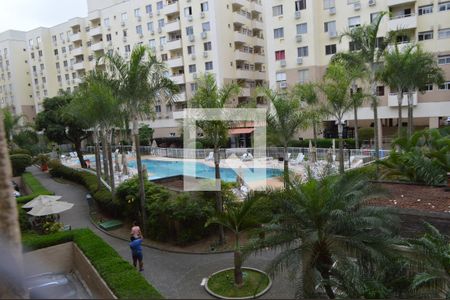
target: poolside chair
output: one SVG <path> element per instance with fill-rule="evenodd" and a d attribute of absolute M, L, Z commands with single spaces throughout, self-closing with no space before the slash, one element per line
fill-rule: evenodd
<path fill-rule="evenodd" d="M 253 157 L 251 153 L 246 153 L 248 152 L 244 153 L 241 157 L 241 160 L 244 161 L 252 161 L 253 159 Z"/>
<path fill-rule="evenodd" d="M 213 161 L 214 159 L 214 153 L 213 152 L 209 152 L 208 156 L 204 159 L 207 161 Z"/>
<path fill-rule="evenodd" d="M 292 160 L 291 162 L 293 165 L 297 165 L 303 162 L 304 158 L 304 154 L 303 153 L 299 153 L 296 159 Z"/>

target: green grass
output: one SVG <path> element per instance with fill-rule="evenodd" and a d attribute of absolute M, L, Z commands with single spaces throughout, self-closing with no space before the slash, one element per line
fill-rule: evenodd
<path fill-rule="evenodd" d="M 16 198 L 17 203 L 22 204 L 24 204 L 28 202 L 36 197 L 40 195 L 54 195 L 54 193 L 46 189 L 31 173 L 25 172 L 22 176 L 23 183 L 30 189 L 32 193 L 29 195 L 24 196 Z"/>
<path fill-rule="evenodd" d="M 234 284 L 234 271 L 232 268 L 231 270 L 227 270 L 214 275 L 208 280 L 208 288 L 215 293 L 222 296 L 229 297 L 241 297 L 252 296 L 257 294 L 261 292 L 268 286 L 269 282 L 269 278 L 264 274 L 251 270 L 247 269 L 243 269 L 244 277 L 244 283 L 241 288 L 237 288 Z"/>
<path fill-rule="evenodd" d="M 120 299 L 163 299 L 162 295 L 151 285 L 145 279 L 131 264 L 122 259 L 114 249 L 89 229 L 79 229 L 71 231 L 61 232 L 48 235 L 39 235 L 25 232 L 22 236 L 22 243 L 25 251 L 29 251 L 52 246 L 72 241 L 77 244 L 116 296 Z"/>

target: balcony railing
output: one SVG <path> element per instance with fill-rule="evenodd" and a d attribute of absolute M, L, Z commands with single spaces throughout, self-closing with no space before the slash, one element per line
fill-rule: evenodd
<path fill-rule="evenodd" d="M 408 14 L 406 15 L 401 15 L 393 17 L 388 21 L 388 30 L 392 31 L 397 30 L 412 29 L 417 27 L 417 15 L 413 14 Z"/>

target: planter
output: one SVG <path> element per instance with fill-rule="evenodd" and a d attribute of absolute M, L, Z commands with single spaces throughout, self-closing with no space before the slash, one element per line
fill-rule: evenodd
<path fill-rule="evenodd" d="M 222 299 L 252 299 L 260 297 L 269 291 L 272 285 L 272 282 L 269 276 L 264 272 L 260 270 L 254 268 L 246 267 L 242 267 L 242 270 L 244 273 L 249 271 L 253 273 L 258 273 L 261 275 L 266 277 L 267 282 L 265 287 L 262 287 L 262 290 L 255 294 L 254 296 L 252 292 L 246 295 L 238 296 L 232 297 L 234 296 L 228 296 L 222 295 L 217 292 L 213 291 L 214 288 L 210 288 L 209 285 L 214 279 L 222 273 L 226 273 L 230 272 L 231 276 L 230 279 L 234 281 L 233 274 L 234 268 L 229 268 L 223 269 L 210 275 L 207 279 L 204 286 L 207 292 L 211 295 L 217 298 Z M 229 292 L 230 289 L 226 290 Z M 223 287 L 227 288 L 225 285 Z"/>
<path fill-rule="evenodd" d="M 49 164 L 45 163 L 41 165 L 41 171 L 45 172 L 48 171 L 48 165 Z"/>

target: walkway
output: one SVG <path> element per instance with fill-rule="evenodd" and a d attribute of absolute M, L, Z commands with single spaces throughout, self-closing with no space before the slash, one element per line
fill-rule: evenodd
<path fill-rule="evenodd" d="M 190 299 L 212 299 L 200 285 L 203 278 L 222 268 L 231 267 L 233 263 L 233 253 L 199 255 L 195 254 L 182 254 L 170 253 L 150 248 L 144 247 L 143 251 L 145 267 L 143 276 L 159 290 L 165 298 Z M 113 247 L 125 260 L 130 261 L 130 250 L 127 242 L 108 236 L 91 224 L 89 217 L 89 210 L 85 196 L 87 191 L 84 187 L 71 183 L 59 183 L 52 179 L 49 174 L 43 173 L 35 167 L 27 169 L 48 189 L 63 197 L 63 201 L 74 203 L 74 207 L 70 210 L 61 214 L 61 221 L 66 224 L 70 224 L 74 228 L 89 228 Z M 285 299 L 294 298 L 294 284 L 288 278 L 287 273 L 277 276 L 271 289 L 262 299 Z M 264 252 L 263 254 L 249 257 L 243 265 L 264 269 L 274 256 L 274 252 Z"/>

